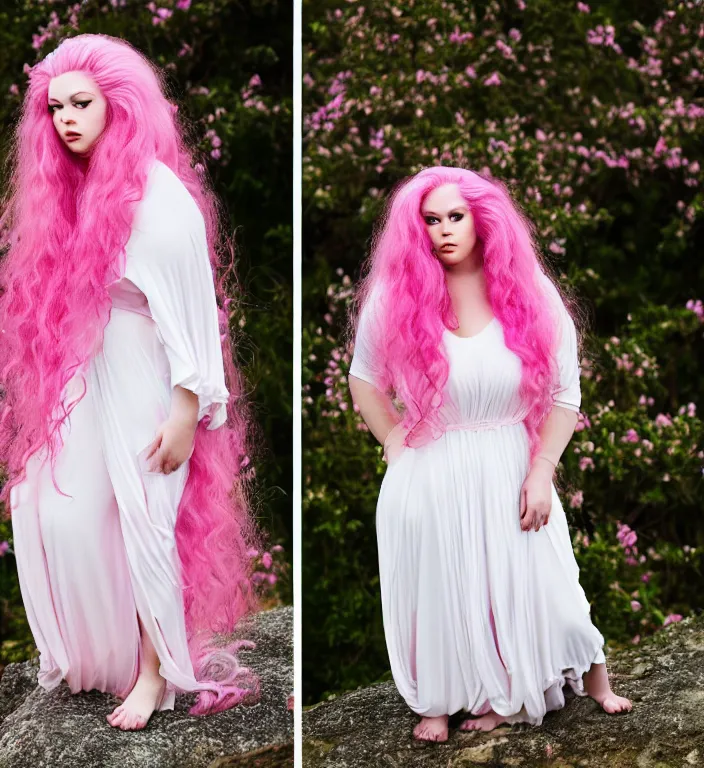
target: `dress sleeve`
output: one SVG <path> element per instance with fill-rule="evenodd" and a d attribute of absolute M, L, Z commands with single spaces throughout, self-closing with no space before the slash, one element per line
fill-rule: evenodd
<path fill-rule="evenodd" d="M 377 303 L 371 296 L 363 306 L 358 320 L 354 346 L 354 350 L 349 372 L 350 374 L 379 388 L 378 383 L 380 379 L 378 367 L 374 359 L 372 338 L 378 327 L 375 319 L 376 315 L 375 308 Z"/>
<path fill-rule="evenodd" d="M 576 327 L 572 318 L 566 308 L 559 293 L 547 276 L 541 273 L 540 279 L 548 296 L 548 304 L 553 308 L 556 321 L 556 357 L 558 372 L 558 379 L 552 392 L 553 404 L 579 413 L 581 402 L 580 373 Z"/>
<path fill-rule="evenodd" d="M 134 229 L 126 248 L 127 254 L 125 276 L 145 294 L 170 364 L 170 382 L 172 388 L 178 385 L 196 394 L 199 402 L 198 420 L 209 417 L 208 429 L 215 429 L 225 422 L 229 394 L 226 387 L 213 273 L 209 258 L 204 222 L 199 213 L 190 208 L 185 211 L 178 210 L 160 214 L 144 228 Z"/>
<path fill-rule="evenodd" d="M 558 336 L 559 340 L 557 348 L 557 358 L 559 373 L 559 384 L 553 392 L 553 404 L 579 413 L 581 403 L 580 370 L 577 347 L 577 336 L 574 322 L 563 305 L 559 314 L 560 319 Z"/>

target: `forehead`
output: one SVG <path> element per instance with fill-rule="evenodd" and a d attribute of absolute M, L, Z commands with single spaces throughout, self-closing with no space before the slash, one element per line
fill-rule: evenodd
<path fill-rule="evenodd" d="M 99 87 L 91 77 L 81 72 L 75 71 L 67 72 L 51 79 L 48 91 L 48 98 L 54 98 L 59 100 L 63 100 L 71 97 L 74 93 L 81 92 L 87 92 L 96 95 L 100 93 Z"/>
<path fill-rule="evenodd" d="M 426 197 L 422 206 L 423 211 L 430 211 L 438 213 L 460 207 L 467 207 L 467 204 L 463 197 L 457 184 L 443 184 L 430 192 Z"/>

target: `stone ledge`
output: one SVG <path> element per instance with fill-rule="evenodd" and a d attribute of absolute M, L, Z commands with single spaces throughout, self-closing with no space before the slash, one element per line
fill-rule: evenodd
<path fill-rule="evenodd" d="M 104 719 L 116 702 L 114 697 L 94 691 L 73 696 L 65 684 L 48 693 L 36 687 L 37 661 L 8 665 L 0 681 L 0 768 L 170 768 L 282 768 L 293 763 L 293 715 L 287 709 L 287 698 L 293 687 L 292 644 L 293 608 L 283 607 L 257 614 L 241 634 L 257 642 L 256 650 L 242 653 L 243 662 L 254 669 L 261 678 L 261 701 L 253 707 L 239 707 L 207 717 L 195 717 L 187 714 L 193 696 L 178 697 L 174 711 L 155 714 L 145 730 L 137 732 L 124 732 L 111 728 Z"/>
<path fill-rule="evenodd" d="M 305 768 L 472 768 L 476 766 L 527 766 L 534 768 L 680 768 L 704 765 L 704 615 L 661 630 L 638 646 L 611 653 L 607 660 L 616 691 L 633 699 L 634 711 L 627 715 L 607 716 L 593 700 L 569 695 L 564 709 L 548 714 L 539 728 L 522 725 L 501 727 L 488 734 L 452 732 L 446 744 L 425 744 L 412 741 L 412 731 L 417 719 L 398 694 L 392 682 L 361 689 L 307 710 L 303 717 L 303 748 Z"/>

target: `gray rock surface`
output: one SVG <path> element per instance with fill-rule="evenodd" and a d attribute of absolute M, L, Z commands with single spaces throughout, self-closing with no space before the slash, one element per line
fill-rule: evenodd
<path fill-rule="evenodd" d="M 631 698 L 635 706 L 631 714 L 608 716 L 591 699 L 569 696 L 564 709 L 548 714 L 539 728 L 522 725 L 501 727 L 490 733 L 465 733 L 452 728 L 449 741 L 442 745 L 413 742 L 411 733 L 417 719 L 402 700 L 391 682 L 356 691 L 308 709 L 303 716 L 303 748 L 305 768 L 462 768 L 512 766 L 568 768 L 684 768 L 704 765 L 704 615 L 661 630 L 638 646 L 607 655 L 614 691 Z"/>
<path fill-rule="evenodd" d="M 110 727 L 104 718 L 118 702 L 114 697 L 96 692 L 71 695 L 65 683 L 49 694 L 36 686 L 37 661 L 8 665 L 0 681 L 0 768 L 233 768 L 240 765 L 249 768 L 280 768 L 293 765 L 293 714 L 287 710 L 287 698 L 293 688 L 292 645 L 292 608 L 286 607 L 260 613 L 239 633 L 258 644 L 255 650 L 242 652 L 241 659 L 261 677 L 261 700 L 253 707 L 242 706 L 207 717 L 195 717 L 187 714 L 194 696 L 177 697 L 175 711 L 155 714 L 144 731 L 124 732 Z"/>

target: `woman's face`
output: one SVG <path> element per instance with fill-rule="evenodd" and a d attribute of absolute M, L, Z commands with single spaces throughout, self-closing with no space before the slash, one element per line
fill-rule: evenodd
<path fill-rule="evenodd" d="M 477 237 L 472 216 L 457 184 L 446 184 L 432 190 L 426 197 L 422 205 L 421 213 L 424 220 L 426 229 L 432 241 L 435 254 L 444 266 L 451 267 L 460 264 L 469 258 L 477 242 Z"/>
<path fill-rule="evenodd" d="M 50 80 L 48 95 L 48 108 L 57 132 L 63 142 L 70 151 L 82 155 L 88 153 L 104 130 L 106 119 L 107 103 L 98 86 L 92 78 L 80 72 L 67 72 Z"/>

